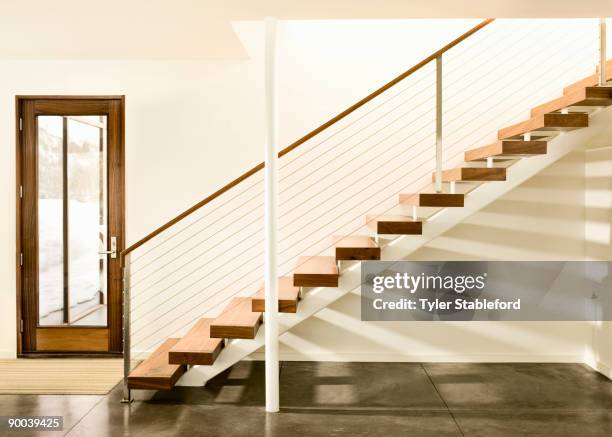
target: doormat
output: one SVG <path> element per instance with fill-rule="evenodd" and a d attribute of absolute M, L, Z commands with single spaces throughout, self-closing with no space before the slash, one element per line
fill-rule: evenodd
<path fill-rule="evenodd" d="M 57 359 L 37 358 L 35 359 L 22 359 L 0 360 L 0 394 L 88 394 L 97 395 L 106 394 L 123 379 L 123 359 Z"/>

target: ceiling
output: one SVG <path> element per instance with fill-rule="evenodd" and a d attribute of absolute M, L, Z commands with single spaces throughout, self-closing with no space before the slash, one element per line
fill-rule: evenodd
<path fill-rule="evenodd" d="M 232 21 L 257 20 L 269 15 L 288 20 L 345 19 L 455 18 L 496 17 L 526 18 L 531 17 L 585 17 L 612 16 L 612 0 L 427 0 L 283 0 L 108 0 L 101 2 L 74 0 L 0 0 L 0 58 L 5 59 L 239 59 L 247 56 L 232 26 Z"/>

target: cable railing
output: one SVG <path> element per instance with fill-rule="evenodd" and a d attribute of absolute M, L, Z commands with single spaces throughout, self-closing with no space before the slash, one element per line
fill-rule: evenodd
<path fill-rule="evenodd" d="M 596 20 L 489 20 L 484 21 L 279 153 L 278 270 L 285 277 L 295 269 L 298 257 L 330 254 L 333 249 L 333 236 L 369 233 L 365 217 L 386 214 L 411 215 L 405 206 L 398 205 L 398 194 L 440 190 L 441 184 L 432 183 L 432 175 L 439 169 L 462 165 L 464 150 L 496 142 L 498 129 L 528 118 L 531 106 L 556 97 L 563 86 L 592 73 L 597 57 Z M 124 358 L 128 375 L 130 359 L 143 358 L 169 336 L 182 336 L 198 318 L 217 316 L 234 296 L 252 296 L 263 284 L 264 248 L 264 184 L 262 163 L 121 252 L 124 271 Z"/>

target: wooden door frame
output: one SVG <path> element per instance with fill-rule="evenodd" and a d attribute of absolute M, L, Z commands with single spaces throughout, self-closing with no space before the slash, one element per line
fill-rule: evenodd
<path fill-rule="evenodd" d="M 65 95 L 16 95 L 15 100 L 16 122 L 16 264 L 16 303 L 17 315 L 16 322 L 17 356 L 24 357 L 103 355 L 122 356 L 122 299 L 121 286 L 122 274 L 119 261 L 108 264 L 108 281 L 115 283 L 115 296 L 108 295 L 108 351 L 94 352 L 86 351 L 57 352 L 49 351 L 41 352 L 25 351 L 23 347 L 26 337 L 32 345 L 32 334 L 24 324 L 24 307 L 23 303 L 24 293 L 24 269 L 22 262 L 24 243 L 22 232 L 23 222 L 22 188 L 24 184 L 25 138 L 26 132 L 23 121 L 24 111 L 30 101 L 43 101 L 47 107 L 57 111 L 59 115 L 88 115 L 86 111 L 97 112 L 106 103 L 108 108 L 112 108 L 116 119 L 111 121 L 117 126 L 112 133 L 109 128 L 107 143 L 111 145 L 111 139 L 117 146 L 116 153 L 108 157 L 107 166 L 109 174 L 113 171 L 115 178 L 109 178 L 109 190 L 116 198 L 117 211 L 108 217 L 109 227 L 113 227 L 117 232 L 117 249 L 119 253 L 125 246 L 125 96 L 121 95 Z M 71 102 L 80 110 L 73 114 L 64 107 Z M 116 181 L 111 187 L 111 179 Z M 83 329 L 97 329 L 83 327 Z"/>

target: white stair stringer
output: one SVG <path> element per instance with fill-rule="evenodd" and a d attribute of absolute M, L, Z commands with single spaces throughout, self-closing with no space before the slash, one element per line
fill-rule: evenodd
<path fill-rule="evenodd" d="M 507 169 L 507 181 L 484 183 L 466 195 L 464 208 L 446 208 L 423 224 L 423 234 L 402 236 L 392 241 L 381 249 L 381 259 L 389 261 L 406 259 L 410 254 L 470 216 L 521 184 L 570 152 L 584 147 L 612 122 L 612 110 L 598 110 L 590 116 L 588 128 L 562 133 L 548 142 L 548 151 L 546 155 L 522 159 Z M 279 333 L 282 334 L 315 314 L 343 296 L 361 286 L 361 274 L 360 263 L 356 262 L 343 270 L 339 279 L 339 287 L 335 288 L 324 287 L 309 289 L 299 303 L 297 314 L 279 313 Z M 231 340 L 223 350 L 213 365 L 207 366 L 195 366 L 189 369 L 178 382 L 178 386 L 203 386 L 207 381 L 264 346 L 265 322 L 254 340 Z"/>
<path fill-rule="evenodd" d="M 612 123 L 612 108 L 594 111 L 589 118 L 589 127 L 561 133 L 547 142 L 547 154 L 520 159 L 514 164 L 507 168 L 506 181 L 484 183 L 465 195 L 465 205 L 461 208 L 445 208 L 429 220 L 423 223 L 423 231 L 421 235 L 411 235 L 401 236 L 393 241 L 383 250 L 384 260 L 403 260 L 413 252 L 504 195 L 572 151 L 584 148 Z"/>

